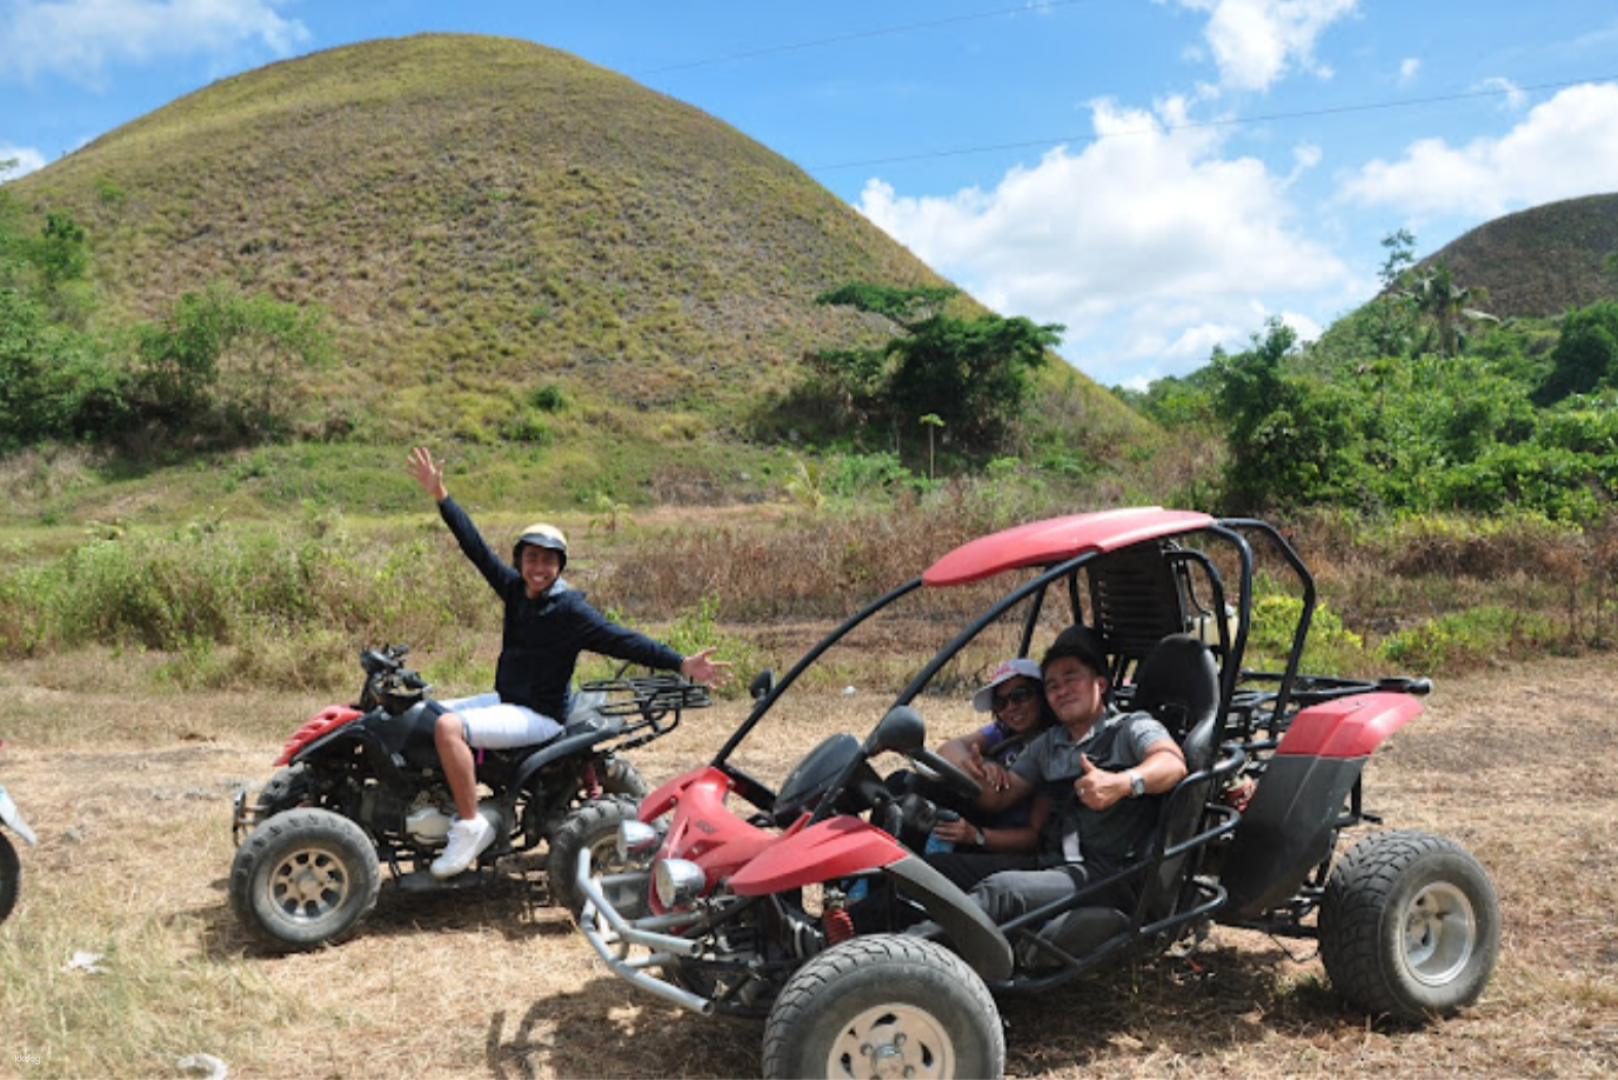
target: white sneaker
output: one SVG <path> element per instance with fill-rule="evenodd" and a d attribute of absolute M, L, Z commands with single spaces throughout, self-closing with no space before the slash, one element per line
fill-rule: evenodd
<path fill-rule="evenodd" d="M 481 814 L 469 820 L 457 819 L 451 824 L 445 849 L 431 864 L 430 871 L 435 878 L 443 879 L 453 877 L 465 871 L 472 863 L 494 840 L 494 828 Z"/>

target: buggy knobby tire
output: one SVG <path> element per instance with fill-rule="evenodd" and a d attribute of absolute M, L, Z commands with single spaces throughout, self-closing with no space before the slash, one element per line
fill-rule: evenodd
<path fill-rule="evenodd" d="M 581 917 L 585 898 L 576 885 L 575 878 L 580 851 L 590 850 L 592 874 L 608 873 L 624 868 L 616 851 L 620 823 L 637 819 L 639 801 L 622 797 L 611 796 L 587 802 L 570 812 L 549 840 L 547 863 L 547 883 L 554 903 L 567 909 L 577 922 Z M 608 895 L 620 912 L 630 918 L 639 917 L 645 899 L 625 890 Z"/>
<path fill-rule="evenodd" d="M 1373 1014 L 1408 1022 L 1450 1014 L 1476 1001 L 1489 980 L 1498 955 L 1500 918 L 1496 894 L 1487 872 L 1465 848 L 1443 837 L 1412 830 L 1378 833 L 1356 844 L 1332 869 L 1322 901 L 1319 923 L 1321 956 L 1332 985 L 1342 997 Z"/>
<path fill-rule="evenodd" d="M 343 940 L 376 905 L 380 884 L 380 871 L 374 847 L 362 829 L 352 821 L 325 809 L 299 809 L 282 812 L 258 824 L 239 847 L 232 865 L 229 887 L 231 904 L 240 921 L 264 943 L 280 951 L 306 950 Z"/>
<path fill-rule="evenodd" d="M 20 894 L 21 874 L 21 863 L 15 847 L 4 834 L 0 832 L 0 922 L 4 920 L 13 910 Z"/>
<path fill-rule="evenodd" d="M 765 1078 L 904 1077 L 1000 1077 L 1004 1071 L 1005 1044 L 998 1011 L 983 982 L 960 957 L 937 943 L 901 935 L 874 935 L 854 938 L 817 955 L 791 976 L 775 1001 L 765 1024 L 762 1071 Z"/>

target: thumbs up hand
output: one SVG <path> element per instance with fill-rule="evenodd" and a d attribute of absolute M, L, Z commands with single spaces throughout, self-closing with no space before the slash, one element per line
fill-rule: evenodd
<path fill-rule="evenodd" d="M 1102 810 L 1114 804 L 1128 793 L 1128 779 L 1123 775 L 1100 769 L 1093 764 L 1085 754 L 1080 755 L 1081 773 L 1074 783 L 1075 794 L 1083 804 L 1093 810 Z"/>

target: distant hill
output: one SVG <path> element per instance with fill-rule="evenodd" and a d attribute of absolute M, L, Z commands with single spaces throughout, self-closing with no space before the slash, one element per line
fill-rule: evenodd
<path fill-rule="evenodd" d="M 1618 193 L 1554 202 L 1504 216 L 1474 228 L 1425 259 L 1421 264 L 1447 263 L 1458 285 L 1486 288 L 1488 297 L 1482 308 L 1497 316 L 1551 317 L 1618 294 L 1618 277 L 1602 266 L 1607 255 L 1618 252 Z"/>
<path fill-rule="evenodd" d="M 104 307 L 114 318 L 148 318 L 180 294 L 219 279 L 287 301 L 317 301 L 334 313 L 346 366 L 312 378 L 310 410 L 381 441 L 418 437 L 428 431 L 486 440 L 524 395 L 558 386 L 575 406 L 560 435 L 679 442 L 725 436 L 768 392 L 790 382 L 804 351 L 887 334 L 844 309 L 815 308 L 814 295 L 853 279 L 905 286 L 943 283 L 928 267 L 788 161 L 703 112 L 566 54 L 530 42 L 481 36 L 435 34 L 363 43 L 263 67 L 185 96 L 15 183 L 15 193 L 36 210 L 68 208 L 90 232 Z M 1138 422 L 1110 395 L 1058 363 L 1041 414 L 1096 442 Z"/>

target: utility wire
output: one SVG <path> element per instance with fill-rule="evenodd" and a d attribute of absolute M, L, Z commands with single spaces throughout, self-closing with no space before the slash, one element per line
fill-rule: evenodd
<path fill-rule="evenodd" d="M 1034 139 L 835 163 L 805 168 L 806 172 L 813 173 L 1047 146 L 1055 144 L 1092 144 L 1107 139 L 1154 134 L 1159 131 L 1173 132 L 1244 125 L 1416 107 L 1428 105 L 1553 90 L 1618 81 L 1618 75 L 1537 84 L 1525 87 L 1504 87 L 1417 98 L 1343 105 L 1304 110 L 1190 122 L 1127 131 Z"/>

